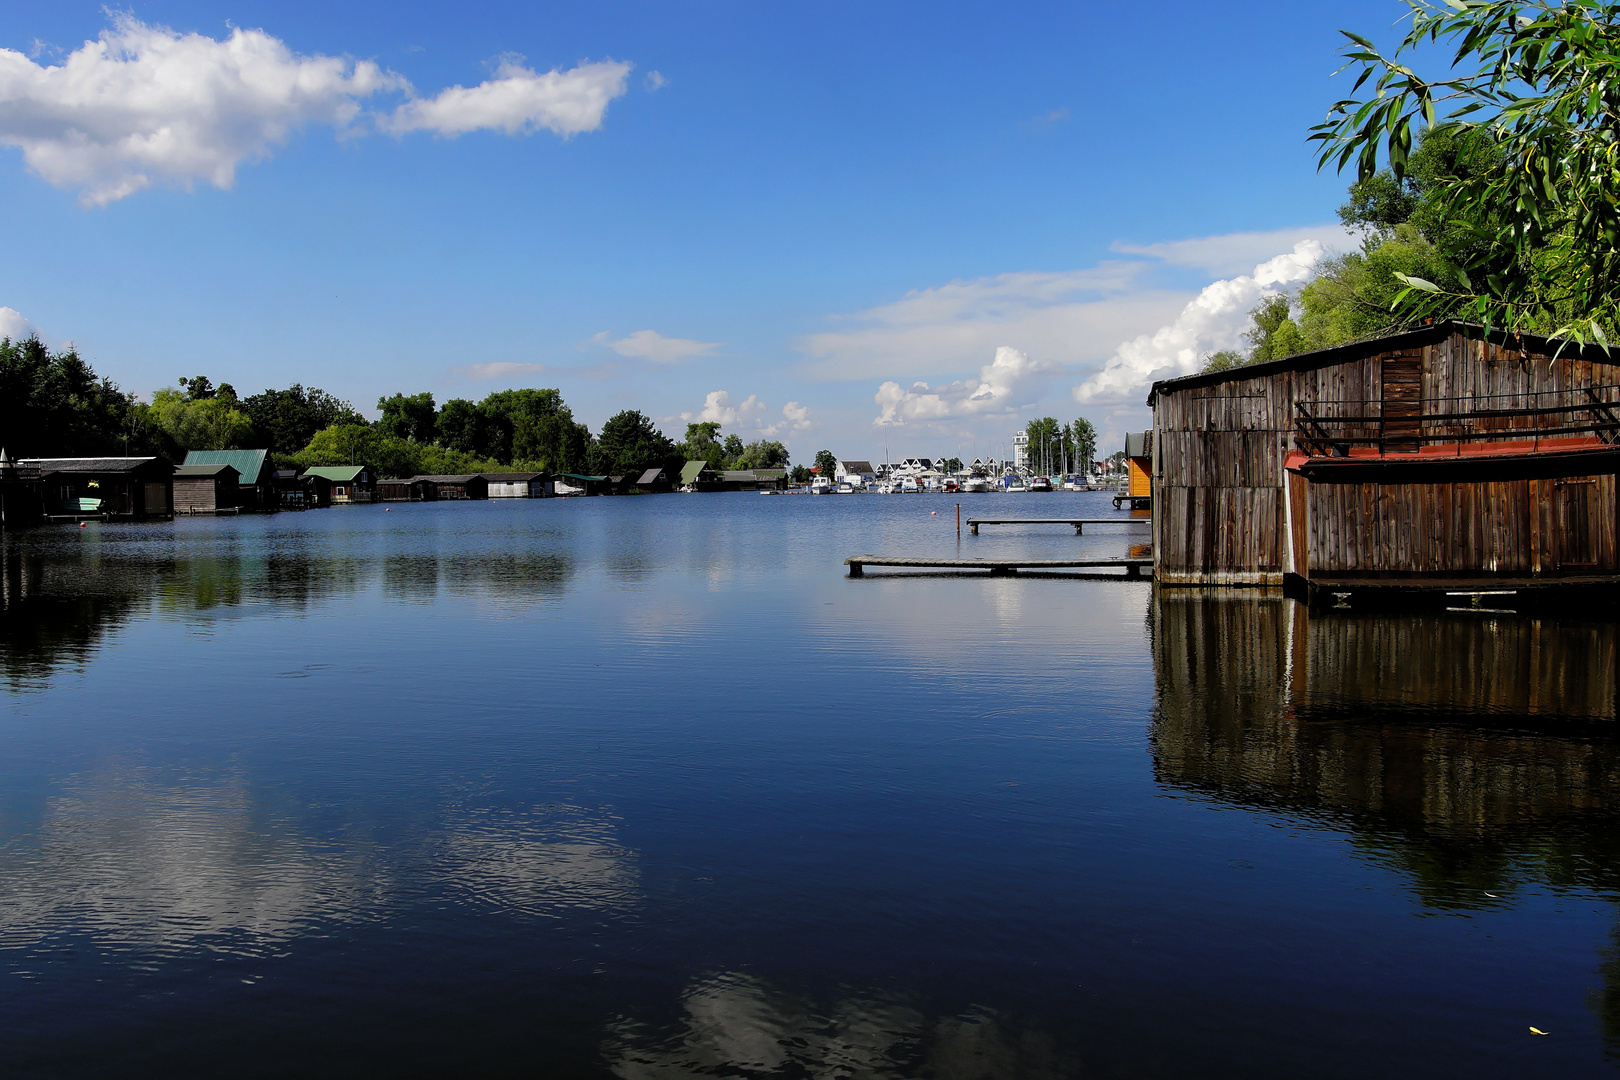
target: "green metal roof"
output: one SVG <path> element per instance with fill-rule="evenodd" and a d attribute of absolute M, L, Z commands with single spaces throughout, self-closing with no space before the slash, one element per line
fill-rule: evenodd
<path fill-rule="evenodd" d="M 364 470 L 364 466 L 318 466 L 305 469 L 305 475 L 318 477 L 329 481 L 341 483 L 354 483 Z"/>
<path fill-rule="evenodd" d="M 266 467 L 267 449 L 250 450 L 188 450 L 184 465 L 230 465 L 239 472 L 241 485 L 253 485 L 259 482 Z"/>
<path fill-rule="evenodd" d="M 703 471 L 709 468 L 709 463 L 705 460 L 686 461 L 681 470 L 681 484 L 688 484 L 694 482 Z"/>

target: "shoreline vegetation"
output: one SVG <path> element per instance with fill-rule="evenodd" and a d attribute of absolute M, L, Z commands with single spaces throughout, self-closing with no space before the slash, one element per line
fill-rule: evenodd
<path fill-rule="evenodd" d="M 682 441 L 671 439 L 640 411 L 626 409 L 608 419 L 597 434 L 576 419 L 558 389 L 510 389 L 489 394 L 480 402 L 455 397 L 439 405 L 430 392 L 379 398 L 380 419 L 368 422 L 350 403 L 322 389 L 297 384 L 242 397 L 230 383 L 215 384 L 206 375 L 183 377 L 143 402 L 94 370 L 71 346 L 53 350 L 34 336 L 22 339 L 0 338 L 0 429 L 12 458 L 154 455 L 179 462 L 189 450 L 266 449 L 277 468 L 364 464 L 381 477 L 509 471 L 611 475 L 661 468 L 676 476 L 686 461 L 703 460 L 716 470 L 790 468 L 789 452 L 782 442 L 765 439 L 750 442 L 712 422 L 688 424 Z"/>

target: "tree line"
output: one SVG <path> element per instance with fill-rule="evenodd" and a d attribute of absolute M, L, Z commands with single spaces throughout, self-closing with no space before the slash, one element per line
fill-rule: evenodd
<path fill-rule="evenodd" d="M 230 383 L 217 384 L 204 375 L 182 377 L 143 402 L 94 370 L 72 347 L 53 350 L 34 336 L 20 340 L 0 339 L 0 443 L 16 458 L 88 456 L 159 455 L 178 462 L 191 450 L 267 448 L 277 466 L 364 464 L 383 477 L 507 470 L 620 476 L 662 467 L 673 481 L 687 460 L 703 460 L 716 469 L 789 468 L 788 448 L 774 439 L 747 442 L 713 422 L 688 423 L 683 440 L 676 443 L 639 410 L 624 410 L 607 420 L 596 434 L 576 419 L 558 389 L 517 389 L 494 392 L 478 402 L 456 397 L 439 406 L 430 392 L 379 398 L 380 419 L 369 422 L 349 403 L 326 391 L 298 384 L 242 397 Z"/>

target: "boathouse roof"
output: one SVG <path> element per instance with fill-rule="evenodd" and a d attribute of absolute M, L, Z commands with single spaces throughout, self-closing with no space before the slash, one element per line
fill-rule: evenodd
<path fill-rule="evenodd" d="M 304 475 L 317 477 L 328 481 L 340 483 L 355 483 L 364 471 L 365 466 L 316 466 L 306 470 Z"/>
<path fill-rule="evenodd" d="M 268 452 L 267 448 L 250 450 L 188 450 L 184 465 L 210 465 L 227 464 L 236 469 L 242 484 L 251 485 L 258 483 L 265 470 Z"/>
<path fill-rule="evenodd" d="M 485 480 L 494 483 L 521 483 L 530 482 L 544 478 L 546 474 L 539 472 L 488 472 L 480 474 Z"/>
<path fill-rule="evenodd" d="M 235 476 L 240 476 L 232 465 L 222 464 L 192 464 L 177 466 L 174 474 L 176 478 L 197 477 L 217 477 L 224 473 L 228 472 Z"/>
<path fill-rule="evenodd" d="M 1300 353 L 1272 361 L 1242 365 L 1213 372 L 1201 372 L 1153 383 L 1146 402 L 1151 407 L 1160 393 L 1171 393 L 1296 371 L 1309 370 L 1357 360 L 1376 354 L 1437 344 L 1455 333 L 1500 344 L 1520 345 L 1528 352 L 1550 356 L 1557 352 L 1591 361 L 1620 362 L 1620 356 L 1611 355 L 1596 343 L 1583 346 L 1565 340 L 1527 333 L 1513 334 L 1487 328 L 1480 324 L 1458 320 L 1446 320 L 1436 324 L 1398 333 L 1364 339 L 1328 348 Z"/>
<path fill-rule="evenodd" d="M 160 461 L 156 456 L 137 457 L 98 457 L 22 459 L 17 465 L 37 467 L 42 474 L 67 473 L 97 474 L 135 472 Z"/>

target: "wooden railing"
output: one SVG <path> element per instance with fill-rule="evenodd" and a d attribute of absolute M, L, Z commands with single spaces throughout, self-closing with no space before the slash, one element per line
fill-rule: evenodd
<path fill-rule="evenodd" d="M 1404 402 L 1391 411 L 1381 400 L 1296 402 L 1295 445 L 1313 456 L 1348 456 L 1353 448 L 1372 447 L 1379 453 L 1414 452 L 1424 447 L 1452 445 L 1460 455 L 1465 444 L 1506 440 L 1532 442 L 1539 450 L 1542 439 L 1594 437 L 1604 444 L 1620 443 L 1620 384 L 1570 389 L 1480 397 L 1424 400 L 1416 413 Z"/>

